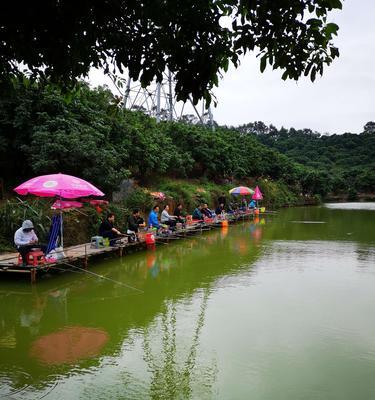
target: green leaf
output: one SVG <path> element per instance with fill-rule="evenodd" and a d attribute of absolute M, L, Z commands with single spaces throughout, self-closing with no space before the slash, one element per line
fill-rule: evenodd
<path fill-rule="evenodd" d="M 260 64 L 260 69 L 261 73 L 263 73 L 266 67 L 267 57 L 267 55 L 265 55 L 261 57 Z"/>
<path fill-rule="evenodd" d="M 312 82 L 314 82 L 316 77 L 316 67 L 314 66 L 311 70 L 311 72 L 310 77 Z"/>
<path fill-rule="evenodd" d="M 289 74 L 288 70 L 287 72 L 286 70 L 282 75 L 282 79 L 285 80 L 288 78 Z"/>
<path fill-rule="evenodd" d="M 339 26 L 337 24 L 333 23 L 328 23 L 325 28 L 326 34 L 327 36 L 332 35 L 332 34 L 337 35 L 337 31 L 339 30 Z"/>

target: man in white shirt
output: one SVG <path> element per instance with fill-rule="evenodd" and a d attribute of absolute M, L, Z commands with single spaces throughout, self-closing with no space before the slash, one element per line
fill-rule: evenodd
<path fill-rule="evenodd" d="M 176 225 L 175 216 L 173 216 L 169 215 L 169 205 L 165 205 L 163 210 L 161 214 L 161 223 L 167 225 L 171 227 L 173 227 Z"/>
<path fill-rule="evenodd" d="M 18 250 L 22 257 L 23 262 L 26 266 L 27 262 L 26 255 L 34 248 L 41 248 L 45 253 L 45 246 L 38 245 L 38 238 L 34 231 L 33 223 L 29 219 L 22 222 L 22 227 L 18 229 L 15 233 L 14 238 L 14 242 Z"/>

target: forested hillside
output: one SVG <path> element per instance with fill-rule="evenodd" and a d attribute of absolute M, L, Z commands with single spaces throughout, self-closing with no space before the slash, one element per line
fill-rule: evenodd
<path fill-rule="evenodd" d="M 131 112 L 118 108 L 118 101 L 109 90 L 101 88 L 92 90 L 85 84 L 69 99 L 53 86 L 40 88 L 37 84 L 26 86 L 19 84 L 2 91 L 0 102 L 0 172 L 9 187 L 31 176 L 59 171 L 80 176 L 93 182 L 109 193 L 115 190 L 123 179 L 131 176 L 143 183 L 151 182 L 161 176 L 208 179 L 219 183 L 248 178 L 268 178 L 285 182 L 297 193 L 305 190 L 309 193 L 319 192 L 305 180 L 310 169 L 300 166 L 279 152 L 264 145 L 251 135 L 244 136 L 235 130 L 219 127 L 213 132 L 207 127 L 182 123 L 158 122 L 142 113 Z"/>
<path fill-rule="evenodd" d="M 261 122 L 256 122 L 237 127 L 236 130 L 245 136 L 250 135 L 256 138 L 263 144 L 280 152 L 294 161 L 311 168 L 325 178 L 326 186 L 325 192 L 339 193 L 344 192 L 358 192 L 373 193 L 375 189 L 375 122 L 367 122 L 360 134 L 346 133 L 339 135 L 324 135 L 307 129 L 299 130 L 282 128 L 278 131 L 273 125 L 267 126 Z"/>
<path fill-rule="evenodd" d="M 90 180 L 108 193 L 115 191 L 123 179 L 133 177 L 142 184 L 148 184 L 161 177 L 199 179 L 204 179 L 218 183 L 265 179 L 281 182 L 298 195 L 324 195 L 333 191 L 374 191 L 374 163 L 373 159 L 375 138 L 372 125 L 368 124 L 366 131 L 359 135 L 352 134 L 324 136 L 309 131 L 279 130 L 260 123 L 255 123 L 236 128 L 219 127 L 213 132 L 210 128 L 199 125 L 165 122 L 159 123 L 140 112 L 129 112 L 118 107 L 119 100 L 110 91 L 103 88 L 91 89 L 82 82 L 78 91 L 68 96 L 54 86 L 20 83 L 1 88 L 0 109 L 0 174 L 8 188 L 32 176 L 60 171 Z"/>

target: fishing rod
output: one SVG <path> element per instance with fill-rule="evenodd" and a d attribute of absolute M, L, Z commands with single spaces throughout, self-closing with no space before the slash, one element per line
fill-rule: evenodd
<path fill-rule="evenodd" d="M 190 239 L 195 237 L 193 235 L 175 234 L 178 238 L 186 239 Z"/>
<path fill-rule="evenodd" d="M 62 262 L 62 264 L 64 264 L 70 267 L 75 268 L 83 272 L 85 272 L 91 275 L 117 284 L 142 293 L 144 293 L 144 291 L 140 289 L 133 287 L 122 282 L 114 280 L 110 278 L 106 277 L 102 275 L 97 274 L 93 272 L 79 267 L 65 262 Z"/>
<path fill-rule="evenodd" d="M 68 269 L 60 268 L 59 268 L 55 266 L 49 266 L 48 269 L 52 269 L 58 271 L 66 272 L 67 270 Z M 84 274 L 82 272 L 76 271 L 69 271 L 71 272 L 80 274 Z"/>
<path fill-rule="evenodd" d="M 155 242 L 158 244 L 168 245 L 170 244 L 161 240 L 159 240 L 156 238 L 155 237 Z"/>

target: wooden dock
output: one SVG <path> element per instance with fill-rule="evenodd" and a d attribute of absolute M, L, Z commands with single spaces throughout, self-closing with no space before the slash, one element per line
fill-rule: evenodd
<path fill-rule="evenodd" d="M 30 279 L 32 283 L 36 283 L 37 274 L 51 271 L 68 270 L 76 265 L 80 264 L 83 268 L 87 268 L 89 259 L 106 254 L 116 254 L 121 257 L 130 251 L 142 250 L 148 248 L 142 234 L 140 241 L 129 243 L 126 238 L 121 240 L 118 245 L 93 248 L 90 243 L 86 243 L 74 246 L 66 247 L 63 252 L 62 257 L 52 262 L 46 262 L 36 266 L 31 265 L 25 266 L 19 265 L 18 260 L 18 253 L 9 253 L 0 255 L 0 273 L 5 274 L 30 274 Z M 155 244 L 162 243 L 168 243 L 172 241 L 183 239 L 193 235 L 201 234 L 206 231 L 219 228 L 223 225 L 226 225 L 253 218 L 254 214 L 250 212 L 228 215 L 226 219 L 216 219 L 209 222 L 201 223 L 195 223 L 188 225 L 184 229 L 179 229 L 168 234 L 161 234 L 155 235 Z"/>

